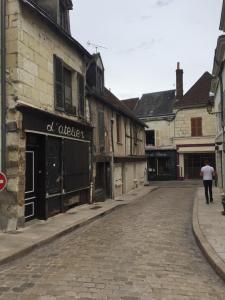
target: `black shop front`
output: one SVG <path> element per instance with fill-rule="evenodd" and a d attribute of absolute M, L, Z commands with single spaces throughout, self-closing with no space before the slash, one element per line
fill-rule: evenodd
<path fill-rule="evenodd" d="M 26 157 L 25 180 L 25 199 L 24 203 L 25 207 L 25 220 L 38 219 L 46 219 L 58 213 L 64 212 L 68 209 L 76 205 L 89 202 L 90 188 L 91 154 L 92 127 L 87 124 L 82 123 L 61 117 L 59 117 L 53 114 L 25 106 L 18 109 L 23 113 L 23 129 L 25 133 L 26 141 L 26 149 L 25 153 Z"/>
<path fill-rule="evenodd" d="M 148 156 L 148 180 L 151 181 L 155 181 L 160 180 L 158 181 L 176 180 L 177 178 L 176 171 L 177 173 L 176 160 L 176 151 L 174 150 L 149 150 L 145 152 Z"/>

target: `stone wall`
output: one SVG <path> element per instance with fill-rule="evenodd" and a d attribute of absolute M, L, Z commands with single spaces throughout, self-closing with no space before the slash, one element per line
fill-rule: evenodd
<path fill-rule="evenodd" d="M 169 122 L 165 120 L 153 120 L 145 123 L 149 126 L 148 127 L 146 130 L 154 130 L 155 132 L 155 146 L 156 148 L 167 147 L 171 147 L 173 146 L 174 126 L 174 121 L 170 122 L 172 121 Z"/>
<path fill-rule="evenodd" d="M 120 163 L 116 163 L 114 167 L 114 196 L 117 197 L 122 196 L 122 195 L 127 193 L 136 188 L 143 186 L 145 182 L 145 178 L 147 166 L 147 162 L 141 162 L 135 161 L 137 162 L 129 162 L 118 164 Z"/>
<path fill-rule="evenodd" d="M 11 0 L 7 1 L 6 14 L 6 57 L 7 79 L 7 113 L 6 117 L 7 127 L 6 145 L 7 151 L 6 174 L 8 179 L 7 192 L 9 195 L 1 200 L 0 211 L 1 218 L 0 219 L 2 230 L 13 230 L 17 228 L 19 222 L 21 225 L 24 221 L 24 202 L 25 180 L 25 152 L 26 144 L 25 135 L 22 129 L 22 115 L 15 108 L 18 101 L 25 103 L 46 111 L 53 112 L 59 115 L 64 115 L 54 110 L 54 88 L 53 55 L 55 54 L 59 57 L 72 69 L 80 73 L 84 74 L 85 70 L 85 65 L 84 60 L 78 52 L 66 42 L 66 40 L 49 27 L 38 15 L 34 14 L 24 6 L 22 6 L 20 0 Z M 79 117 L 71 117 L 73 120 Z"/>
<path fill-rule="evenodd" d="M 215 136 L 216 130 L 215 119 L 215 115 L 209 115 L 205 107 L 201 108 L 185 109 L 178 111 L 176 116 L 175 123 L 175 137 L 191 137 L 191 118 L 200 117 L 202 118 L 202 135 L 205 136 Z"/>

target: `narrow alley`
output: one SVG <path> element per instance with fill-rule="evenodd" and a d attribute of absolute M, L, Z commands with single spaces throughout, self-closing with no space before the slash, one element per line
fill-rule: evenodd
<path fill-rule="evenodd" d="M 192 208 L 196 185 L 177 182 L 175 187 L 173 183 L 163 186 L 144 197 L 137 200 L 88 225 L 61 238 L 50 244 L 32 252 L 23 258 L 1 267 L 0 274 L 0 299 L 12 300 L 16 299 L 31 300 L 67 300 L 78 299 L 82 300 L 93 299 L 99 300 L 103 299 L 108 300 L 185 300 L 210 300 L 225 299 L 225 285 L 212 269 L 199 250 L 192 233 Z"/>

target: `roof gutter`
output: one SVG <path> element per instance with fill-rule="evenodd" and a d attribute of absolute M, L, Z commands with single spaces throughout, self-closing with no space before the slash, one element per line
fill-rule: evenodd
<path fill-rule="evenodd" d="M 0 35 L 1 44 L 0 51 L 1 57 L 0 68 L 1 74 L 0 91 L 1 95 L 0 108 L 1 113 L 0 116 L 1 128 L 0 149 L 0 170 L 4 172 L 5 172 L 6 168 L 6 161 L 5 157 L 6 149 L 6 66 L 5 59 L 6 55 L 5 40 L 5 17 L 6 11 L 5 0 L 2 0 L 1 3 L 0 10 L 1 8 L 0 16 L 1 14 L 1 24 Z"/>
<path fill-rule="evenodd" d="M 127 112 L 121 110 L 117 108 L 108 101 L 102 96 L 91 90 L 88 90 L 87 92 L 87 96 L 90 96 L 95 97 L 102 102 L 108 106 L 109 106 L 113 109 L 117 111 L 121 114 L 131 119 L 143 127 L 149 128 L 148 127 L 148 125 L 146 124 L 133 114 L 132 111 L 129 111 L 129 113 L 125 113 Z M 120 101 L 119 99 L 118 101 Z M 125 108 L 126 110 L 126 107 Z"/>

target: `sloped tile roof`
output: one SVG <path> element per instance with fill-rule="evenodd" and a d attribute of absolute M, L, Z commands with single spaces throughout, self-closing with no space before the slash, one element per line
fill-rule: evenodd
<path fill-rule="evenodd" d="M 127 106 L 123 104 L 123 102 L 116 97 L 111 91 L 106 88 L 104 88 L 104 90 L 102 94 L 100 94 L 95 91 L 89 89 L 88 94 L 89 95 L 96 97 L 99 100 L 113 109 L 131 119 L 143 127 L 148 127 L 143 121 L 139 120 L 135 113 L 130 110 Z"/>
<path fill-rule="evenodd" d="M 137 117 L 141 118 L 144 117 L 151 117 L 168 115 L 173 113 L 173 105 L 175 101 L 175 90 L 169 90 L 165 91 L 157 92 L 152 93 L 144 94 L 138 102 L 138 103 L 134 111 Z"/>
<path fill-rule="evenodd" d="M 175 109 L 178 108 L 201 106 L 207 105 L 210 95 L 209 96 L 212 77 L 212 76 L 209 72 L 205 72 L 199 79 L 186 93 L 181 100 L 177 101 L 174 106 Z"/>
<path fill-rule="evenodd" d="M 130 110 L 134 110 L 135 106 L 136 108 L 137 103 L 139 100 L 139 98 L 133 98 L 129 99 L 126 99 L 122 100 L 122 103 L 126 105 Z"/>

